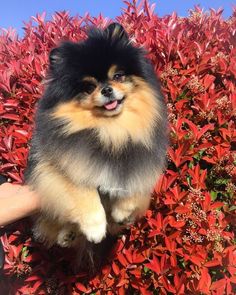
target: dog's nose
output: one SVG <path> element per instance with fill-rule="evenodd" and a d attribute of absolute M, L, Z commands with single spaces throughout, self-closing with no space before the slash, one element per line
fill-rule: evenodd
<path fill-rule="evenodd" d="M 106 96 L 107 97 L 111 97 L 111 96 L 113 92 L 113 91 L 112 87 L 108 86 L 105 86 L 101 91 L 102 95 Z"/>

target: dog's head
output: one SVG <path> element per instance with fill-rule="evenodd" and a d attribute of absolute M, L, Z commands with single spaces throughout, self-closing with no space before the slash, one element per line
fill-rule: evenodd
<path fill-rule="evenodd" d="M 59 47 L 52 50 L 50 54 L 50 62 L 49 81 L 42 105 L 46 109 L 50 109 L 54 119 L 60 120 L 65 122 L 64 133 L 69 134 L 88 128 L 95 129 L 100 129 L 100 134 L 105 134 L 104 128 L 109 131 L 110 137 L 112 133 L 119 133 L 118 128 L 125 129 L 121 137 L 128 137 L 134 135 L 139 138 L 138 133 L 142 134 L 142 129 L 152 128 L 154 122 L 159 115 L 156 80 L 152 67 L 145 57 L 145 54 L 143 50 L 132 45 L 127 34 L 121 25 L 113 23 L 104 30 L 94 29 L 90 31 L 88 38 L 84 41 L 79 43 L 65 42 Z"/>

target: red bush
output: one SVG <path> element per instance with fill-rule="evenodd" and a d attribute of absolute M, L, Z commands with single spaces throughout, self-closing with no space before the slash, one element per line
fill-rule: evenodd
<path fill-rule="evenodd" d="M 73 254 L 54 248 L 48 251 L 32 241 L 28 221 L 17 223 L 8 227 L 2 238 L 6 253 L 4 276 L 0 280 L 0 294 L 167 294 L 233 294 L 236 290 L 236 278 L 235 215 L 236 203 L 235 199 L 236 159 L 235 151 L 236 141 L 235 119 L 236 99 L 236 51 L 235 47 L 236 29 L 236 10 L 228 20 L 222 20 L 222 11 L 211 10 L 205 14 L 198 6 L 187 17 L 181 18 L 174 14 L 159 19 L 153 12 L 154 7 L 143 1 L 139 4 L 135 1 L 125 2 L 127 6 L 118 21 L 122 23 L 135 42 L 145 47 L 160 77 L 169 112 L 171 145 L 168 152 L 168 168 L 156 186 L 151 208 L 143 219 L 134 226 L 119 239 L 111 256 L 99 274 L 92 278 L 86 273 L 81 272 L 71 277 L 69 263 Z M 16 182 L 21 184 L 27 158 L 28 144 L 32 131 L 35 104 L 42 93 L 42 82 L 47 66 L 49 50 L 62 39 L 79 40 L 86 38 L 86 27 L 91 24 L 104 28 L 109 21 L 101 16 L 93 18 L 88 15 L 81 17 L 70 17 L 66 11 L 54 14 L 52 21 L 45 21 L 45 15 L 38 15 L 29 23 L 25 25 L 25 35 L 21 40 L 11 31 L 2 32 L 0 39 L 0 147 L 1 156 L 0 172 Z"/>

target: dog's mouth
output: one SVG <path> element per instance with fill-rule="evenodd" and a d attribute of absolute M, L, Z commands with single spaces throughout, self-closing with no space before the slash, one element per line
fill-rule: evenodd
<path fill-rule="evenodd" d="M 103 107 L 107 110 L 109 111 L 112 110 L 116 109 L 118 105 L 118 101 L 116 100 L 111 102 L 110 102 L 104 105 Z"/>
<path fill-rule="evenodd" d="M 105 103 L 101 108 L 107 111 L 113 111 L 118 109 L 120 105 L 121 106 L 123 104 L 125 97 L 121 98 L 123 99 L 108 101 L 110 102 Z"/>

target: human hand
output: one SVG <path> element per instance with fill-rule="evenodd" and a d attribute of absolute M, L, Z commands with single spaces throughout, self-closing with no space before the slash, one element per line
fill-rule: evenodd
<path fill-rule="evenodd" d="M 35 192 L 31 191 L 27 185 L 20 185 L 8 183 L 0 184 L 0 226 L 6 225 L 24 217 L 31 215 L 35 213 L 39 210 L 40 206 L 40 201 L 38 196 Z"/>

